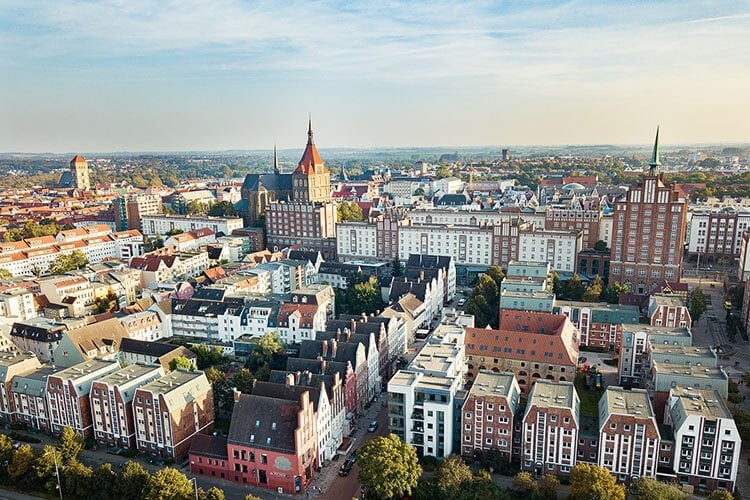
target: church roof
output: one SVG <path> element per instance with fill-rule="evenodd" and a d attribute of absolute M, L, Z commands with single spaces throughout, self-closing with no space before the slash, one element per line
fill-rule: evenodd
<path fill-rule="evenodd" d="M 261 187 L 269 191 L 292 191 L 292 180 L 290 174 L 247 174 L 244 181 L 241 189 L 251 191 L 260 191 Z"/>
<path fill-rule="evenodd" d="M 85 163 L 86 163 L 86 161 L 82 156 L 78 155 L 77 155 L 71 160 L 70 164 Z"/>
<path fill-rule="evenodd" d="M 325 166 L 320 156 L 314 143 L 311 122 L 309 119 L 308 126 L 308 141 L 305 150 L 296 170 L 295 169 L 294 174 L 302 174 L 306 175 L 328 173 L 329 171 Z"/>

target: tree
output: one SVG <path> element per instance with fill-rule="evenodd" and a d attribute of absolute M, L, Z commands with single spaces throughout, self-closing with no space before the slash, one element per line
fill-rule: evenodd
<path fill-rule="evenodd" d="M 194 496 L 194 490 L 192 482 L 188 479 L 186 475 L 173 468 L 169 467 L 160 470 L 153 474 L 148 482 L 145 489 L 143 498 L 146 500 L 188 500 Z"/>
<path fill-rule="evenodd" d="M 31 478 L 31 472 L 34 465 L 35 458 L 33 450 L 30 445 L 26 444 L 16 449 L 14 453 L 11 461 L 7 469 L 8 475 L 17 483 L 22 483 L 26 484 Z"/>
<path fill-rule="evenodd" d="M 109 463 L 104 463 L 93 471 L 92 480 L 92 484 L 96 487 L 98 498 L 107 499 L 114 499 L 119 498 L 116 493 L 117 473 L 112 470 L 112 465 Z"/>
<path fill-rule="evenodd" d="M 444 166 L 440 166 L 436 171 L 435 176 L 436 179 L 441 179 L 446 178 L 451 176 L 451 170 Z"/>
<path fill-rule="evenodd" d="M 473 475 L 471 470 L 465 462 L 457 455 L 452 455 L 442 460 L 437 470 L 437 485 L 443 494 L 448 494 L 460 490 L 463 484 L 473 481 Z"/>
<path fill-rule="evenodd" d="M 225 492 L 217 487 L 212 487 L 205 491 L 199 487 L 198 496 L 200 500 L 226 500 Z"/>
<path fill-rule="evenodd" d="M 274 354 L 284 351 L 284 346 L 277 332 L 267 332 L 254 344 L 246 362 L 246 367 L 254 371 L 267 364 L 270 364 Z"/>
<path fill-rule="evenodd" d="M 565 290 L 565 286 L 561 279 L 556 271 L 552 271 L 551 275 L 552 289 L 551 291 L 557 296 L 560 297 L 564 294 Z"/>
<path fill-rule="evenodd" d="M 628 286 L 619 282 L 614 282 L 608 286 L 605 295 L 606 300 L 608 303 L 615 304 L 619 303 L 619 298 L 621 294 L 630 292 Z"/>
<path fill-rule="evenodd" d="M 79 250 L 74 250 L 69 254 L 61 254 L 54 259 L 50 265 L 50 272 L 57 275 L 64 274 L 72 270 L 81 268 L 88 264 L 89 262 L 86 256 Z"/>
<path fill-rule="evenodd" d="M 235 372 L 229 380 L 230 386 L 244 393 L 250 393 L 252 389 L 255 378 L 250 370 L 246 368 L 242 368 Z"/>
<path fill-rule="evenodd" d="M 707 301 L 704 292 L 699 286 L 691 292 L 689 296 L 689 310 L 693 323 L 697 323 L 703 314 L 707 309 Z"/>
<path fill-rule="evenodd" d="M 61 465 L 66 465 L 78 459 L 79 456 L 83 448 L 83 438 L 75 432 L 70 426 L 64 428 L 58 441 L 55 447 L 56 447 L 60 454 L 62 461 Z"/>
<path fill-rule="evenodd" d="M 425 191 L 422 187 L 418 187 L 414 192 L 413 195 L 419 197 L 421 197 L 425 195 Z"/>
<path fill-rule="evenodd" d="M 539 481 L 539 491 L 542 497 L 547 500 L 553 500 L 558 497 L 558 493 L 560 482 L 556 476 L 549 474 L 544 474 Z"/>
<path fill-rule="evenodd" d="M 184 369 L 191 371 L 195 369 L 190 359 L 184 356 L 177 356 L 171 360 L 170 359 L 169 366 L 170 370 L 175 370 L 179 368 Z"/>
<path fill-rule="evenodd" d="M 4 268 L 0 268 L 0 279 L 10 279 L 14 276 L 13 275 L 11 272 Z"/>
<path fill-rule="evenodd" d="M 494 265 L 489 267 L 484 274 L 492 278 L 496 285 L 499 291 L 501 289 L 502 283 L 505 277 L 505 275 L 502 270 L 503 269 L 499 266 Z"/>
<path fill-rule="evenodd" d="M 582 296 L 582 300 L 586 302 L 598 302 L 602 293 L 603 287 L 603 283 L 599 275 L 596 275 Z"/>
<path fill-rule="evenodd" d="M 405 267 L 403 263 L 400 260 L 398 256 L 395 256 L 392 262 L 392 277 L 400 277 L 404 275 Z"/>
<path fill-rule="evenodd" d="M 93 472 L 92 468 L 80 463 L 75 459 L 60 470 L 60 474 L 63 494 L 76 498 L 86 498 L 90 496 L 93 491 L 93 487 L 92 480 Z M 100 485 L 96 485 L 97 489 Z"/>
<path fill-rule="evenodd" d="M 733 500 L 734 496 L 729 492 L 725 490 L 714 490 L 707 498 L 707 500 Z"/>
<path fill-rule="evenodd" d="M 531 473 L 524 471 L 520 471 L 514 478 L 512 484 L 512 489 L 517 492 L 526 495 L 531 495 L 535 493 L 538 489 L 538 485 L 534 479 Z"/>
<path fill-rule="evenodd" d="M 401 442 L 395 434 L 375 438 L 363 445 L 358 454 L 358 461 L 360 469 L 358 476 L 359 482 L 366 487 L 368 494 L 377 499 L 388 499 L 411 494 L 417 483 L 422 473 L 415 450 L 410 444 Z"/>
<path fill-rule="evenodd" d="M 236 215 L 236 211 L 232 203 L 226 201 L 223 201 L 212 204 L 208 211 L 208 216 L 217 216 L 221 217 L 234 216 Z"/>
<path fill-rule="evenodd" d="M 369 314 L 377 311 L 383 309 L 383 304 L 377 279 L 373 275 L 364 283 L 356 283 L 351 291 L 350 298 L 348 303 L 350 311 L 360 311 Z"/>
<path fill-rule="evenodd" d="M 360 221 L 364 220 L 363 213 L 361 207 L 356 202 L 350 201 L 344 201 L 338 206 L 337 211 L 337 216 L 338 222 L 353 221 Z"/>
<path fill-rule="evenodd" d="M 641 477 L 631 485 L 632 490 L 638 500 L 684 500 L 687 496 L 677 487 L 657 480 L 649 477 Z"/>
<path fill-rule="evenodd" d="M 50 475 L 55 473 L 55 460 L 60 468 L 63 464 L 62 456 L 59 450 L 53 446 L 49 445 L 45 445 L 40 455 L 36 458 L 34 467 L 37 477 L 42 478 L 48 478 Z"/>
<path fill-rule="evenodd" d="M 227 381 L 227 377 L 225 373 L 212 366 L 210 367 L 204 372 L 212 388 L 214 402 L 214 406 L 217 411 L 220 411 L 222 404 L 225 392 L 229 390 Z"/>
<path fill-rule="evenodd" d="M 200 370 L 204 370 L 210 367 L 226 363 L 227 359 L 223 354 L 221 348 L 217 346 L 212 348 L 210 348 L 202 344 L 197 344 L 191 347 L 191 351 L 196 354 L 196 358 L 197 368 Z"/>
<path fill-rule="evenodd" d="M 244 498 L 244 500 L 262 500 L 261 498 L 256 496 L 252 494 L 247 494 Z"/>
<path fill-rule="evenodd" d="M 623 485 L 617 483 L 615 478 L 608 469 L 591 464 L 583 463 L 579 463 L 572 470 L 570 476 L 570 497 L 577 500 L 625 500 L 625 489 Z"/>
<path fill-rule="evenodd" d="M 603 240 L 600 240 L 596 242 L 594 246 L 594 250 L 598 252 L 605 252 L 609 250 L 607 243 Z"/>
<path fill-rule="evenodd" d="M 488 274 L 482 274 L 472 291 L 467 302 L 466 309 L 467 313 L 474 315 L 476 327 L 482 328 L 490 324 L 493 328 L 497 328 L 498 324 L 498 305 L 499 289 L 493 277 Z"/>
<path fill-rule="evenodd" d="M 8 435 L 4 434 L 0 434 L 0 462 L 10 461 L 12 457 L 14 450 L 12 447 L 12 439 Z"/>
<path fill-rule="evenodd" d="M 585 287 L 577 273 L 574 273 L 571 279 L 565 283 L 565 290 L 564 294 L 567 299 L 572 300 L 580 301 L 585 290 Z"/>
<path fill-rule="evenodd" d="M 146 487 L 149 483 L 151 475 L 137 462 L 128 461 L 123 467 L 117 478 L 116 485 L 116 491 L 120 498 L 142 498 Z"/>

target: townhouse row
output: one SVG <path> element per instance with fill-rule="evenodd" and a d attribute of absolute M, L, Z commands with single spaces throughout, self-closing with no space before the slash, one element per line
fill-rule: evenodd
<path fill-rule="evenodd" d="M 130 449 L 156 456 L 175 458 L 186 454 L 193 435 L 212 431 L 214 419 L 213 397 L 211 387 L 203 372 L 182 370 L 168 372 L 159 364 L 131 364 L 123 367 L 118 360 L 91 359 L 61 370 L 52 365 L 41 365 L 34 354 L 5 353 L 0 356 L 0 374 L 2 378 L 2 417 L 5 422 L 26 424 L 30 428 L 59 435 L 66 426 L 85 438 L 94 438 L 100 445 Z"/>

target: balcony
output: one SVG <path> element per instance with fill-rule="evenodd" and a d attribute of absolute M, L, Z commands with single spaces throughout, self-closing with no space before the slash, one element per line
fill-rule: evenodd
<path fill-rule="evenodd" d="M 423 410 L 416 410 L 416 409 L 412 412 L 411 416 L 411 420 L 418 420 L 423 421 L 424 419 L 424 414 Z"/>

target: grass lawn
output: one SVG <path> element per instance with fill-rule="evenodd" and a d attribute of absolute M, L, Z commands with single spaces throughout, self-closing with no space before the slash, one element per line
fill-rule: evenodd
<path fill-rule="evenodd" d="M 598 403 L 604 391 L 592 388 L 587 390 L 585 379 L 586 376 L 583 372 L 577 371 L 574 383 L 580 399 L 580 407 L 581 415 L 595 417 L 598 415 Z"/>

